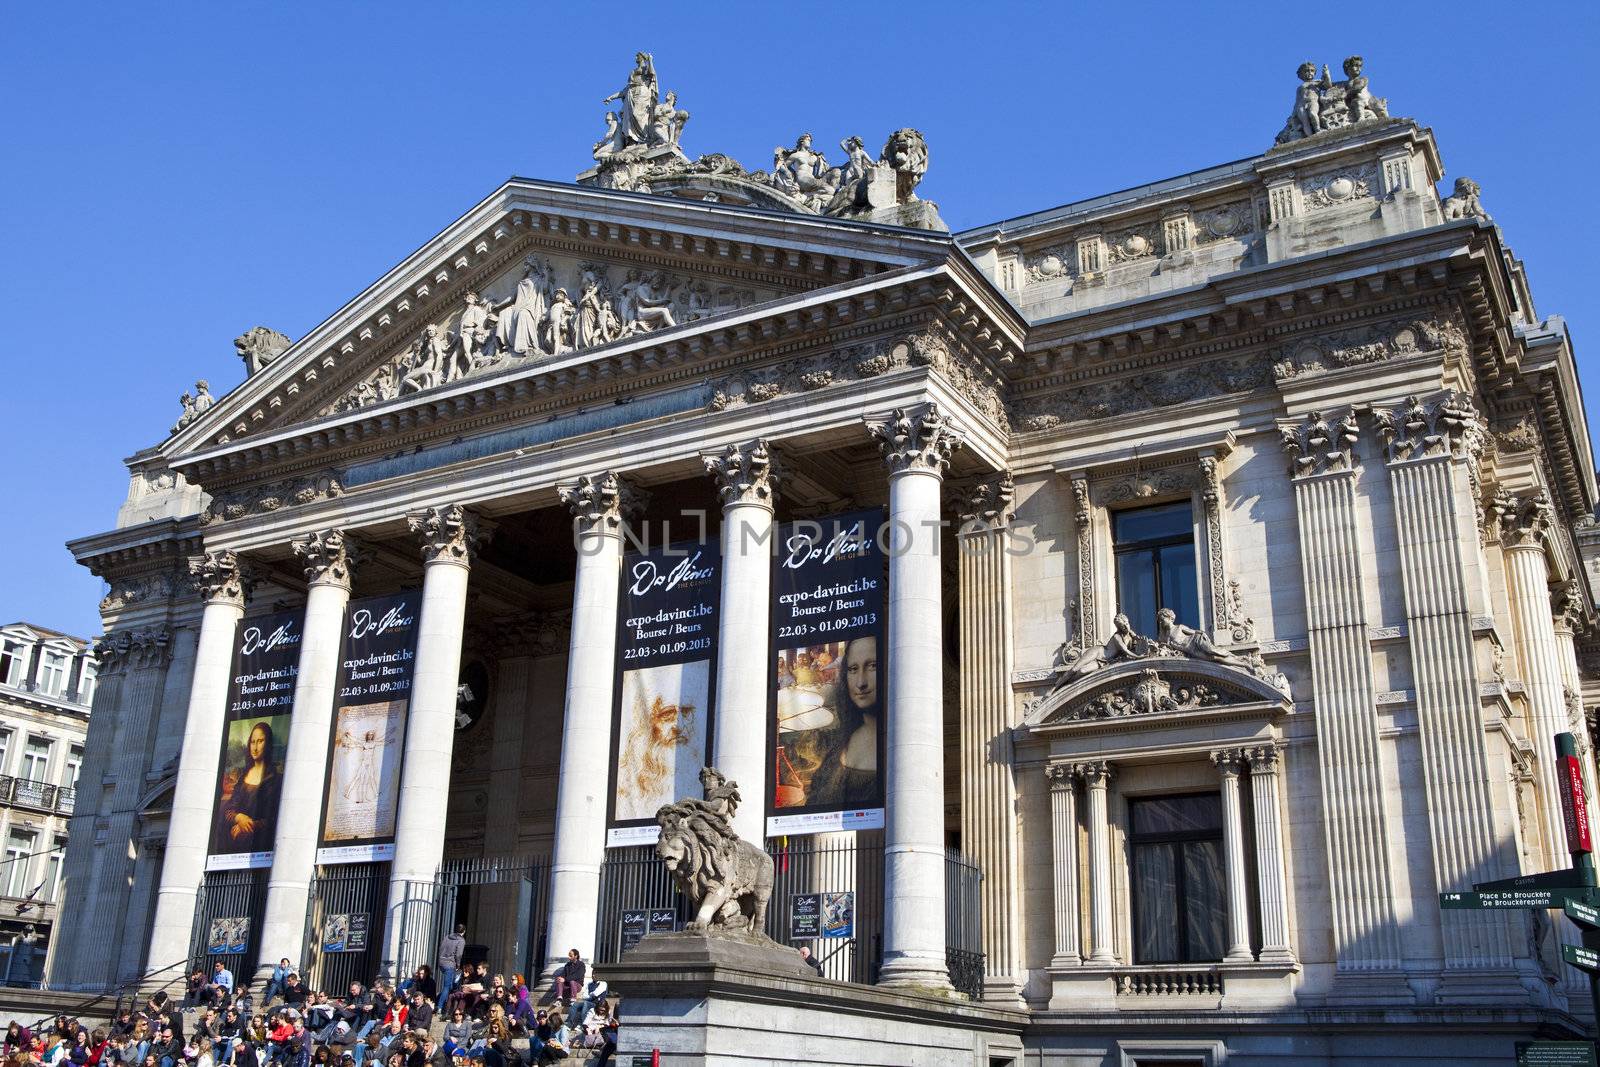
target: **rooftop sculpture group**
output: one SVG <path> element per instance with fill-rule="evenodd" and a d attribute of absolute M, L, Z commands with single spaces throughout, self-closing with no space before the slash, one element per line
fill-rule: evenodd
<path fill-rule="evenodd" d="M 1281 145 L 1328 131 L 1388 117 L 1387 100 L 1372 96 L 1360 56 L 1351 56 L 1343 62 L 1344 81 L 1333 81 L 1325 64 L 1319 80 L 1315 63 L 1304 62 L 1298 70 L 1299 81 L 1292 113 L 1275 142 Z"/>

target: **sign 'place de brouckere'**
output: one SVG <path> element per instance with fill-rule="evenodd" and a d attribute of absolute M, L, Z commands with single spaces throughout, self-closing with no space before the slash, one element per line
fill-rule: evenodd
<path fill-rule="evenodd" d="M 1491 214 L 1495 191 L 1446 172 L 1435 137 L 1358 57 L 1284 57 L 1282 83 L 1234 91 L 1235 110 L 1257 116 L 1259 155 L 951 233 L 931 197 L 962 166 L 915 128 L 774 130 L 771 162 L 689 152 L 697 126 L 649 52 L 595 82 L 596 143 L 574 147 L 575 181 L 511 178 L 359 293 L 327 293 L 331 316 L 297 340 L 259 325 L 235 341 L 244 379 L 225 391 L 205 363 L 172 431 L 128 459 L 129 490 L 112 527 L 68 546 L 106 585 L 98 685 L 65 868 L 65 916 L 47 978 L 55 990 L 167 984 L 221 959 L 246 984 L 286 957 L 315 990 L 414 971 L 458 922 L 473 953 L 537 986 L 575 950 L 624 997 L 623 1055 L 671 1047 L 707 1063 L 1511 1063 L 1527 1042 L 1582 1040 L 1593 1021 L 1578 925 L 1546 906 L 1487 907 L 1474 887 L 1570 867 L 1563 788 L 1594 822 L 1593 707 L 1600 698 L 1595 465 L 1564 320 L 1536 312 L 1528 272 Z"/>

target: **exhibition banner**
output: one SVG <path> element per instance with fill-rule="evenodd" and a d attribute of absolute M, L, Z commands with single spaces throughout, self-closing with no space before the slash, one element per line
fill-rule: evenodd
<path fill-rule="evenodd" d="M 654 843 L 660 831 L 654 817 L 660 806 L 702 794 L 698 775 L 709 759 L 715 683 L 715 657 L 721 582 L 720 549 L 696 542 L 673 545 L 624 557 L 620 589 L 614 687 L 612 786 L 606 845 L 612 847 Z"/>
<path fill-rule="evenodd" d="M 320 865 L 392 860 L 407 712 L 411 693 L 420 593 L 412 591 L 354 601 L 349 605 L 337 679 L 328 764 L 322 833 L 316 860 Z M 447 782 L 440 780 L 441 802 Z"/>
<path fill-rule="evenodd" d="M 282 612 L 242 620 L 236 633 L 213 812 L 213 823 L 206 865 L 207 871 L 271 867 L 284 764 L 291 718 L 303 623 L 298 612 Z"/>
<path fill-rule="evenodd" d="M 770 709 L 767 836 L 776 836 L 883 827 L 882 743 L 885 675 L 880 666 L 880 650 L 885 650 L 886 558 L 880 538 L 885 513 L 875 509 L 779 526 L 773 572 Z"/>

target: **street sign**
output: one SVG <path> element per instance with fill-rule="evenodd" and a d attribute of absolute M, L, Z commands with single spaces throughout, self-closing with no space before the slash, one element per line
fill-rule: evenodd
<path fill-rule="evenodd" d="M 1566 901 L 1563 907 L 1564 914 L 1575 922 L 1591 929 L 1600 930 L 1600 907 L 1595 907 L 1594 898 L 1585 899 L 1571 898 Z"/>
<path fill-rule="evenodd" d="M 1569 964 L 1592 973 L 1600 972 L 1600 953 L 1593 949 L 1575 945 L 1563 944 L 1562 949 L 1563 956 Z"/>
<path fill-rule="evenodd" d="M 1574 868 L 1528 875 L 1474 884 L 1474 890 L 1481 892 L 1488 891 L 1571 888 L 1583 888 L 1587 886 L 1586 873 Z"/>
<path fill-rule="evenodd" d="M 1440 894 L 1440 908 L 1446 910 L 1468 910 L 1518 908 L 1552 909 L 1563 907 L 1568 901 L 1577 900 L 1586 904 L 1600 902 L 1595 898 L 1600 892 L 1590 886 L 1518 890 L 1488 890 Z"/>
<path fill-rule="evenodd" d="M 1556 740 L 1557 754 L 1556 758 L 1559 792 L 1568 843 L 1568 851 L 1574 855 L 1592 853 L 1592 842 L 1581 762 L 1576 755 L 1575 741 L 1570 734 L 1558 734 Z"/>
<path fill-rule="evenodd" d="M 1515 1047 L 1517 1067 L 1598 1067 L 1594 1044 L 1586 1041 L 1536 1041 L 1532 1042 L 1517 1042 Z"/>

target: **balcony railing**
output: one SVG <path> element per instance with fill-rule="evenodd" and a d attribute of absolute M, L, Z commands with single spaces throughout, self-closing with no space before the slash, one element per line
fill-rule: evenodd
<path fill-rule="evenodd" d="M 0 803 L 7 803 L 54 813 L 71 814 L 74 807 L 76 789 L 10 776 L 0 776 Z"/>

